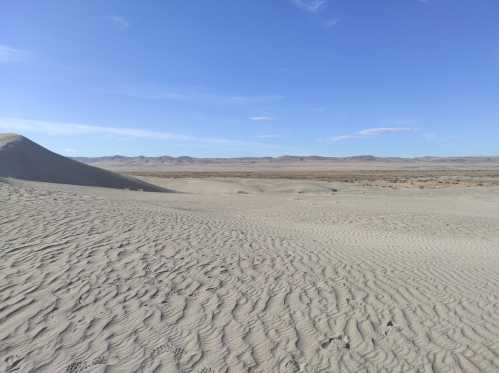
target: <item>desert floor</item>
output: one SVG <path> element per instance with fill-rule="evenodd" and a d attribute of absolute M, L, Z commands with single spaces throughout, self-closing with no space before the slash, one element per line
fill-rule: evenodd
<path fill-rule="evenodd" d="M 154 180 L 161 185 L 182 192 L 161 194 L 14 181 L 0 182 L 0 372 L 227 372 L 352 372 L 499 372 L 499 187 L 469 185 L 439 188 L 399 187 L 308 180 L 219 178 Z"/>

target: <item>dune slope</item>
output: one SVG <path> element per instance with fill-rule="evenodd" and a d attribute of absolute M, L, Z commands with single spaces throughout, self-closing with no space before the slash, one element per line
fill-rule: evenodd
<path fill-rule="evenodd" d="M 54 153 L 22 136 L 14 134 L 0 134 L 0 176 L 36 181 L 77 185 L 140 190 L 155 192 L 163 192 L 168 190 L 139 180 L 87 165 Z"/>

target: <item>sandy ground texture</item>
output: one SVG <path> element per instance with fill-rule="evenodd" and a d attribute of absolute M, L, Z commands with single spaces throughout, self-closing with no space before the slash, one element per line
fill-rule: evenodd
<path fill-rule="evenodd" d="M 226 179 L 163 180 L 164 185 L 184 193 L 149 193 L 15 181 L 0 182 L 0 372 L 194 372 L 203 373 L 256 372 L 418 372 L 422 373 L 499 372 L 499 188 L 388 189 L 319 181 Z"/>

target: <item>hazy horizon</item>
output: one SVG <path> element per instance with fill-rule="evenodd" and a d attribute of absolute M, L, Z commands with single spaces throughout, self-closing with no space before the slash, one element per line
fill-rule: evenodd
<path fill-rule="evenodd" d="M 412 159 L 429 158 L 499 158 L 499 155 L 489 154 L 476 155 L 468 154 L 459 154 L 441 155 L 425 154 L 408 156 L 402 155 L 396 155 L 386 156 L 374 154 L 349 154 L 331 155 L 307 153 L 301 154 L 287 154 L 265 155 L 243 156 L 194 156 L 187 154 L 172 155 L 167 153 L 161 154 L 140 154 L 132 155 L 112 153 L 100 155 L 65 154 L 62 152 L 61 154 L 71 158 L 85 158 L 92 159 L 117 157 L 132 158 L 144 157 L 145 158 L 155 158 L 166 157 L 179 158 L 208 159 L 243 159 L 247 158 L 256 159 L 274 158 L 275 159 L 288 157 L 301 158 L 311 158 L 315 157 L 322 158 L 351 158 L 372 157 L 382 159 L 390 159 L 394 158 L 410 160 Z M 0 137 L 4 135 L 22 136 L 32 141 L 34 140 L 20 133 L 10 132 L 12 133 L 0 133 Z M 37 144 L 40 145 L 52 151 L 57 152 L 40 143 Z"/>

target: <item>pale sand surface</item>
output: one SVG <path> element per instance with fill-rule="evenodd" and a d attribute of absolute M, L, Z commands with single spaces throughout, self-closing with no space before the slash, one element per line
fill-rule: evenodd
<path fill-rule="evenodd" d="M 343 183 L 289 180 L 203 179 L 163 179 L 162 185 L 185 193 L 147 193 L 16 181 L 0 182 L 0 372 L 272 372 L 499 372 L 499 187 L 426 189 L 405 188 L 396 190 Z"/>

